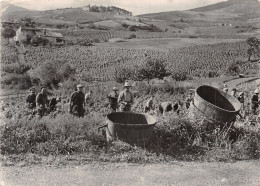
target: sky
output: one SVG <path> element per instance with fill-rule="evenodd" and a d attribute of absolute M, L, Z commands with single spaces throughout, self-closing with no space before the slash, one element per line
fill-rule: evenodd
<path fill-rule="evenodd" d="M 44 10 L 60 8 L 74 7 L 81 7 L 89 4 L 91 5 L 116 6 L 127 10 L 133 12 L 134 15 L 149 13 L 153 13 L 169 11 L 182 10 L 186 10 L 190 9 L 204 6 L 224 1 L 226 0 L 5 0 L 2 2 L 8 2 L 18 6 L 33 10 Z"/>

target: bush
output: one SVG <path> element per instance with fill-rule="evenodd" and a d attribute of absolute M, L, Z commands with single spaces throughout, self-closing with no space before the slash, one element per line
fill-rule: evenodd
<path fill-rule="evenodd" d="M 57 87 L 59 83 L 63 81 L 68 79 L 69 77 L 73 77 L 75 73 L 75 69 L 69 64 L 65 62 L 62 60 L 58 60 L 54 61 L 46 61 L 44 62 L 37 68 L 31 73 L 31 78 L 34 79 L 39 79 L 41 83 L 41 84 L 46 85 L 50 87 L 54 86 Z"/>
<path fill-rule="evenodd" d="M 187 73 L 185 72 L 174 72 L 176 73 L 171 73 L 171 76 L 174 80 L 179 81 L 183 81 L 187 80 L 188 76 L 187 78 Z"/>
<path fill-rule="evenodd" d="M 9 85 L 9 88 L 18 89 L 22 90 L 23 89 L 27 89 L 32 86 L 32 83 L 29 75 L 25 74 L 20 75 L 11 73 L 7 74 L 5 76 L 1 77 L 1 84 L 5 85 Z"/>
<path fill-rule="evenodd" d="M 122 23 L 122 25 L 124 28 L 128 28 L 130 26 L 128 24 L 124 23 Z"/>
<path fill-rule="evenodd" d="M 130 39 L 136 38 L 136 34 L 129 34 L 131 35 L 127 38 Z"/>
<path fill-rule="evenodd" d="M 114 80 L 118 83 L 122 83 L 126 81 L 126 80 L 133 79 L 134 77 L 134 70 L 130 68 L 116 68 L 114 74 Z"/>
<path fill-rule="evenodd" d="M 148 81 L 155 78 L 162 79 L 167 76 L 171 74 L 166 70 L 166 66 L 165 62 L 160 59 L 154 59 L 148 58 L 144 65 L 140 66 L 135 75 L 138 80 L 148 80 Z"/>
<path fill-rule="evenodd" d="M 15 30 L 11 28 L 8 27 L 6 28 L 2 31 L 2 36 L 5 38 L 7 38 L 8 42 L 9 45 L 9 39 L 14 37 L 16 34 Z"/>
<path fill-rule="evenodd" d="M 28 71 L 31 67 L 31 65 L 27 64 L 12 63 L 10 64 L 6 64 L 2 65 L 2 71 L 10 73 L 23 74 Z"/>
<path fill-rule="evenodd" d="M 227 68 L 226 73 L 229 75 L 237 75 L 241 73 L 241 69 L 240 65 L 241 67 L 241 62 L 235 62 L 233 63 Z"/>

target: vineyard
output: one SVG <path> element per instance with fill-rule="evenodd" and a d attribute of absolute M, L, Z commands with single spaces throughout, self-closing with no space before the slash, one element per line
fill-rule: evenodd
<path fill-rule="evenodd" d="M 104 81 L 113 80 L 113 77 L 115 69 L 126 68 L 133 68 L 145 62 L 147 58 L 155 59 L 159 59 L 166 62 L 167 68 L 172 74 L 185 74 L 200 77 L 215 77 L 223 75 L 231 64 L 237 61 L 246 61 L 247 57 L 247 51 L 248 45 L 244 42 L 238 42 L 234 43 L 224 43 L 196 46 L 192 46 L 174 50 L 171 50 L 167 52 L 147 50 L 143 49 L 139 50 L 135 49 L 113 48 L 104 48 L 95 46 L 89 47 L 76 45 L 72 46 L 52 47 L 27 47 L 28 52 L 25 56 L 25 61 L 35 68 L 43 62 L 47 60 L 63 60 L 68 62 L 76 67 L 77 74 L 87 77 L 100 77 Z M 15 61 L 16 56 L 14 47 L 6 46 L 2 48 L 1 55 L 2 67 Z M 256 64 L 250 63 L 244 63 L 246 64 L 241 66 L 241 72 L 245 72 L 247 70 L 256 68 Z"/>
<path fill-rule="evenodd" d="M 185 33 L 185 31 L 180 31 L 182 30 L 171 32 L 172 31 L 164 32 L 154 32 L 136 31 L 138 32 L 130 31 L 121 31 L 117 30 L 113 31 L 91 30 L 86 30 L 80 31 L 63 31 L 62 33 L 66 39 L 67 41 L 75 43 L 79 41 L 98 42 L 105 42 L 109 40 L 110 39 L 115 38 L 128 39 L 133 34 L 135 35 L 137 39 L 142 39 L 163 38 L 187 38 L 191 37 L 208 38 L 215 38 L 224 39 L 228 38 L 237 39 L 246 39 L 247 37 L 246 35 L 228 34 L 206 34 L 202 34 L 198 33 L 198 34 L 192 36 L 192 35 Z"/>

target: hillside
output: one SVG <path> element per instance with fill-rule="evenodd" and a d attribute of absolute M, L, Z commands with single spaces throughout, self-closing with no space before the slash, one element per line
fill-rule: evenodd
<path fill-rule="evenodd" d="M 240 15 L 243 14 L 256 14 L 260 12 L 260 2 L 256 0 L 245 0 L 247 1 L 239 0 L 230 0 L 228 1 L 222 2 L 215 4 L 190 10 L 190 11 L 201 12 L 217 12 L 235 13 Z"/>
<path fill-rule="evenodd" d="M 140 15 L 142 17 L 161 20 L 174 21 L 182 19 L 196 20 L 207 21 L 214 21 L 228 19 L 241 18 L 241 20 L 243 16 L 243 21 L 250 19 L 259 17 L 260 7 L 260 2 L 256 0 L 227 0 L 229 1 L 225 1 L 207 6 L 193 9 L 185 11 L 176 11 L 164 12 L 152 14 L 148 14 Z"/>
<path fill-rule="evenodd" d="M 0 2 L 1 12 L 9 13 L 12 12 L 16 12 L 31 11 L 29 10 L 28 9 L 13 5 L 13 4 L 8 3 L 4 2 Z"/>
<path fill-rule="evenodd" d="M 9 3 L 4 2 L 0 2 L 1 15 L 1 19 L 3 20 L 8 19 L 12 19 L 16 18 L 17 19 L 18 17 L 17 12 L 19 12 L 19 15 L 24 15 L 32 13 L 32 11 L 25 8 L 24 8 L 17 6 L 14 5 Z M 15 15 L 17 16 L 12 16 Z"/>

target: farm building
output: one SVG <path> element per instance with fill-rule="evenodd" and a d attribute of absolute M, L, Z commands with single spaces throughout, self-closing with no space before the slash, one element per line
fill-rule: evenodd
<path fill-rule="evenodd" d="M 16 36 L 14 38 L 15 41 L 27 42 L 31 42 L 30 41 L 36 34 L 36 32 L 40 32 L 42 30 L 37 28 L 24 27 L 20 27 L 16 32 Z"/>
<path fill-rule="evenodd" d="M 48 31 L 42 36 L 47 39 L 48 39 L 49 42 L 53 44 L 59 44 L 64 43 L 64 39 L 61 33 L 57 33 Z"/>
<path fill-rule="evenodd" d="M 35 37 L 35 36 L 39 38 L 46 38 L 49 42 L 53 44 L 62 43 L 64 42 L 64 39 L 62 35 L 63 34 L 52 32 L 49 30 L 44 29 L 40 28 L 35 28 L 21 27 L 16 31 L 16 35 L 14 38 L 15 41 L 28 42 L 28 43 L 32 41 L 30 40 Z"/>
<path fill-rule="evenodd" d="M 81 8 L 85 11 L 90 11 L 90 4 L 86 6 L 84 6 Z"/>

